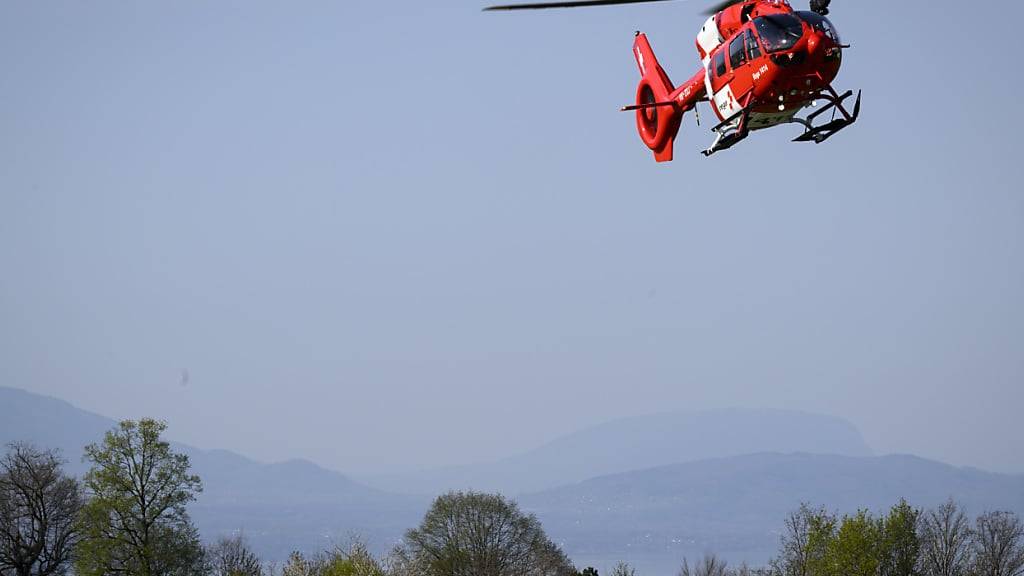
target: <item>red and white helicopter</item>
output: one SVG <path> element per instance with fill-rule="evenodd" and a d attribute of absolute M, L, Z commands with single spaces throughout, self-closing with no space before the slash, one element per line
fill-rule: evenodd
<path fill-rule="evenodd" d="M 694 109 L 699 124 L 698 102 L 709 101 L 720 122 L 713 130 L 716 136 L 712 146 L 703 152 L 706 156 L 731 147 L 748 136 L 750 132 L 788 123 L 801 124 L 805 132 L 793 141 L 820 143 L 856 121 L 860 110 L 861 97 L 859 92 L 851 114 L 842 103 L 854 93 L 838 94 L 831 85 L 840 68 L 844 47 L 836 29 L 827 17 L 831 0 L 810 0 L 810 11 L 795 11 L 787 0 L 727 0 L 716 7 L 697 35 L 696 44 L 703 67 L 679 86 L 674 85 L 657 60 L 646 36 L 637 31 L 633 49 L 641 74 L 635 104 L 622 109 L 636 111 L 637 127 L 642 140 L 653 152 L 657 162 L 672 161 L 675 141 L 684 113 Z M 484 10 L 515 10 L 561 8 L 670 1 L 666 0 L 575 0 L 567 1 L 492 6 Z M 817 106 L 820 101 L 824 105 L 801 119 L 796 116 L 802 109 Z M 828 112 L 833 113 L 830 121 L 816 125 L 815 121 Z"/>

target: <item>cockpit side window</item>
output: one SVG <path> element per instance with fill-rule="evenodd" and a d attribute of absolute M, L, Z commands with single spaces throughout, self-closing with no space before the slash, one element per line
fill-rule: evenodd
<path fill-rule="evenodd" d="M 758 59 L 761 55 L 761 52 L 754 34 L 752 30 L 748 28 L 746 32 L 746 42 L 750 60 Z"/>
<path fill-rule="evenodd" d="M 729 46 L 730 64 L 732 69 L 735 70 L 746 63 L 746 56 L 745 37 L 743 34 L 739 34 L 731 41 Z"/>
<path fill-rule="evenodd" d="M 723 46 L 717 53 L 714 57 L 713 62 L 713 67 L 715 71 L 715 77 L 721 77 L 726 73 L 725 50 Z"/>

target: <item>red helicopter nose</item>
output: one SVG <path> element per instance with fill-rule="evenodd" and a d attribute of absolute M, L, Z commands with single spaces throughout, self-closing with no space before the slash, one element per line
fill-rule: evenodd
<path fill-rule="evenodd" d="M 807 36 L 806 48 L 808 56 L 808 63 L 823 74 L 823 80 L 829 84 L 838 74 L 841 61 L 841 46 L 823 30 L 812 29 Z"/>

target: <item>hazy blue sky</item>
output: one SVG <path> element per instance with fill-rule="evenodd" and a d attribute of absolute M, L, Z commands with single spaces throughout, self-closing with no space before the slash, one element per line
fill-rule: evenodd
<path fill-rule="evenodd" d="M 155 416 L 169 420 L 173 437 L 203 447 L 228 447 L 265 460 L 301 456 L 344 471 L 367 472 L 479 460 L 530 447 L 552 436 L 610 418 L 667 410 L 729 406 L 793 408 L 848 417 L 878 452 L 906 452 L 997 470 L 1024 472 L 1024 251 L 1019 54 L 1024 2 L 990 2 L 973 11 L 963 2 L 835 0 L 833 19 L 851 48 L 837 85 L 865 91 L 862 121 L 823 146 L 789 144 L 796 127 L 758 133 L 741 146 L 706 160 L 710 109 L 700 129 L 687 117 L 672 165 L 655 165 L 636 135 L 632 116 L 615 111 L 632 99 L 638 74 L 630 52 L 633 29 L 645 30 L 672 78 L 682 81 L 699 65 L 693 43 L 702 2 L 526 14 L 482 14 L 483 1 L 96 1 L 5 2 L 0 8 L 0 383 L 57 396 L 111 417 Z"/>

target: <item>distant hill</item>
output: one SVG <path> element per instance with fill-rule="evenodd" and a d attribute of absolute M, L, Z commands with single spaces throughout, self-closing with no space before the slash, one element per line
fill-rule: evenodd
<path fill-rule="evenodd" d="M 640 468 L 645 463 L 675 459 L 691 461 L 596 477 L 517 497 L 523 508 L 538 514 L 548 532 L 578 564 L 608 569 L 618 560 L 632 561 L 645 574 L 674 574 L 683 556 L 715 551 L 732 560 L 763 564 L 774 553 L 785 514 L 805 501 L 848 512 L 863 506 L 881 511 L 904 496 L 917 506 L 931 506 L 953 496 L 974 513 L 997 508 L 1024 512 L 1024 478 L 958 468 L 910 456 L 866 456 L 764 453 L 695 460 L 716 450 L 729 454 L 762 446 L 865 454 L 869 452 L 852 426 L 840 420 L 790 412 L 734 411 L 660 416 L 623 420 L 564 437 L 532 452 L 477 469 L 492 483 L 501 470 L 512 476 L 516 486 L 542 485 L 607 469 Z M 227 450 L 205 450 L 178 444 L 174 447 L 187 453 L 206 490 L 189 510 L 206 540 L 241 529 L 264 559 L 281 562 L 291 550 L 321 550 L 359 534 L 376 552 L 384 552 L 410 527 L 417 525 L 429 504 L 429 497 L 387 493 L 306 461 L 263 464 Z M 0 386 L 0 444 L 20 439 L 63 450 L 73 472 L 82 473 L 81 453 L 83 445 L 97 441 L 116 423 L 58 400 Z"/>
<path fill-rule="evenodd" d="M 433 494 L 447 490 L 469 488 L 515 494 L 541 490 L 598 476 L 682 462 L 763 452 L 799 452 L 856 456 L 867 456 L 872 454 L 858 430 L 850 423 L 839 418 L 786 410 L 731 410 L 667 413 L 621 419 L 591 427 L 557 439 L 529 452 L 488 463 L 436 469 L 411 474 L 369 477 L 364 481 L 380 488 L 398 492 Z"/>
<path fill-rule="evenodd" d="M 837 512 L 851 512 L 863 507 L 876 511 L 884 510 L 905 496 L 914 506 L 931 507 L 953 497 L 973 514 L 997 508 L 1024 513 L 1024 477 L 993 474 L 973 469 L 959 468 L 911 456 L 859 457 L 801 454 L 760 454 L 685 463 L 602 477 L 519 498 L 522 507 L 538 514 L 546 529 L 560 540 L 571 557 L 579 562 L 609 567 L 617 560 L 631 561 L 648 573 L 674 574 L 684 556 L 694 557 L 711 550 L 735 562 L 745 560 L 760 566 L 775 553 L 784 516 L 802 502 L 823 505 Z"/>
<path fill-rule="evenodd" d="M 23 440 L 32 442 L 41 447 L 59 449 L 67 461 L 67 469 L 76 474 L 83 474 L 88 468 L 81 462 L 84 445 L 101 440 L 104 432 L 115 425 L 114 420 L 79 409 L 63 400 L 31 393 L 16 388 L 0 387 L 0 444 Z"/>
<path fill-rule="evenodd" d="M 427 499 L 386 493 L 356 482 L 341 474 L 301 460 L 270 464 L 258 462 L 227 450 L 204 450 L 174 442 L 174 448 L 189 455 L 193 471 L 203 479 L 204 492 L 190 508 L 192 516 L 206 539 L 241 530 L 266 558 L 284 559 L 291 550 L 320 550 L 358 534 L 379 550 L 387 548 L 399 538 L 405 529 L 418 522 L 429 503 Z M 82 458 L 84 445 L 101 440 L 105 432 L 117 425 L 114 420 L 79 409 L 64 401 L 11 388 L 0 387 L 0 445 L 25 439 L 41 447 L 60 449 L 67 460 L 68 471 L 81 476 L 88 469 Z"/>

